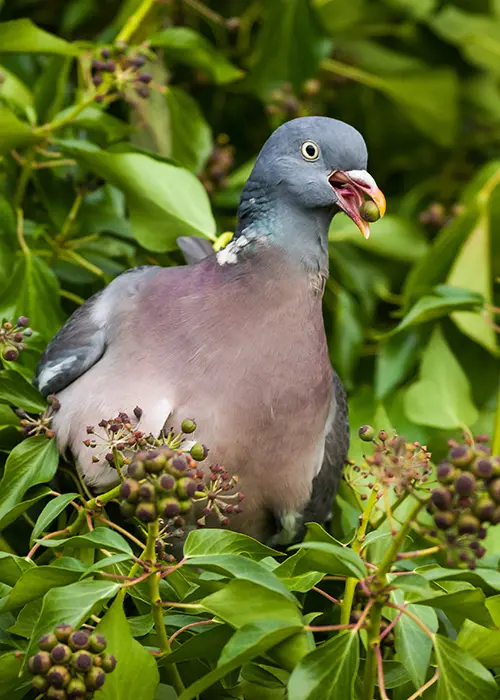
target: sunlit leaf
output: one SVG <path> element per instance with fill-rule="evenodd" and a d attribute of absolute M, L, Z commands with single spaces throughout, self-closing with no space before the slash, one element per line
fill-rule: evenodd
<path fill-rule="evenodd" d="M 47 53 L 69 55 L 78 55 L 79 52 L 76 46 L 38 27 L 29 19 L 18 19 L 0 23 L 0 53 Z"/>
<path fill-rule="evenodd" d="M 497 686 L 490 672 L 469 654 L 465 652 L 453 641 L 437 634 L 434 639 L 434 646 L 439 672 L 436 700 L 448 700 L 452 698 L 456 700 L 493 700 L 497 695 Z"/>

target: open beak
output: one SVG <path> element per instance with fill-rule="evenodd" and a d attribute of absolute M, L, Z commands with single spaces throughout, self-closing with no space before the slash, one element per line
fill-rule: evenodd
<path fill-rule="evenodd" d="M 353 220 L 360 230 L 363 236 L 368 239 L 370 232 L 369 222 L 363 218 L 361 208 L 365 200 L 365 195 L 374 202 L 378 210 L 379 218 L 385 214 L 386 206 L 385 198 L 372 176 L 366 170 L 358 170 L 344 171 L 336 170 L 329 177 L 329 182 L 337 196 L 337 206 Z"/>

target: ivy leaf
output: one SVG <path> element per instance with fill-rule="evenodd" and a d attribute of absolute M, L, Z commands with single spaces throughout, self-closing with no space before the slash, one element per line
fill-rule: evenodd
<path fill-rule="evenodd" d="M 202 113 L 197 103 L 187 92 L 177 87 L 169 86 L 166 91 L 165 96 L 167 102 L 170 124 L 171 143 L 170 148 L 170 156 L 185 167 L 197 173 L 203 168 L 211 153 L 213 144 L 211 130 Z"/>
<path fill-rule="evenodd" d="M 478 416 L 477 410 L 472 402 L 470 387 L 467 377 L 448 345 L 439 326 L 434 329 L 429 343 L 424 353 L 420 370 L 420 379 L 409 388 L 405 395 L 405 411 L 409 419 L 418 424 L 447 429 L 455 428 L 474 424 Z"/>
<path fill-rule="evenodd" d="M 103 548 L 125 553 L 129 555 L 133 554 L 131 547 L 125 539 L 117 532 L 108 528 L 102 527 L 97 527 L 92 531 L 84 535 L 77 535 L 63 539 L 40 539 L 36 541 L 46 547 L 53 548 L 67 546 L 74 548 Z"/>
<path fill-rule="evenodd" d="M 29 19 L 18 19 L 0 23 L 0 45 L 2 53 L 43 53 L 60 54 L 70 56 L 76 56 L 79 52 L 78 48 L 74 45 L 38 27 Z"/>
<path fill-rule="evenodd" d="M 425 682 L 432 650 L 432 641 L 426 633 L 410 618 L 406 615 L 402 615 L 395 626 L 395 646 L 398 657 L 406 669 L 414 685 L 418 690 Z M 427 627 L 432 632 L 436 632 L 438 627 L 438 619 L 435 611 L 424 606 L 412 604 L 407 606 L 408 610 L 416 615 Z"/>
<path fill-rule="evenodd" d="M 0 155 L 9 152 L 10 150 L 26 146 L 35 141 L 36 137 L 27 123 L 18 119 L 12 111 L 5 106 L 0 104 Z"/>
<path fill-rule="evenodd" d="M 197 32 L 187 27 L 172 27 L 149 37 L 150 46 L 164 49 L 167 60 L 188 64 L 205 72 L 220 84 L 226 84 L 235 81 L 242 77 L 244 73 L 229 62 L 207 39 Z"/>
<path fill-rule="evenodd" d="M 66 493 L 55 497 L 48 502 L 38 517 L 31 534 L 31 541 L 33 541 L 39 537 L 67 506 L 71 501 L 81 499 L 80 494 L 76 493 Z"/>
<path fill-rule="evenodd" d="M 6 370 L 0 371 L 0 401 L 16 407 L 21 407 L 26 411 L 32 413 L 39 413 L 45 410 L 47 404 L 43 396 L 30 384 L 26 380 L 22 375 L 16 372 Z"/>
<path fill-rule="evenodd" d="M 37 436 L 25 440 L 16 446 L 10 453 L 5 466 L 4 474 L 0 483 L 0 528 L 5 515 L 20 502 L 26 491 L 34 485 L 50 481 L 56 472 L 58 464 L 58 454 L 55 440 L 49 440 L 43 436 Z"/>
<path fill-rule="evenodd" d="M 227 530 L 206 529 L 192 530 L 188 535 L 184 547 L 184 556 L 188 558 L 199 555 L 228 554 L 243 554 L 257 561 L 269 556 L 284 556 L 284 554 L 269 547 L 248 536 Z"/>
<path fill-rule="evenodd" d="M 133 638 L 128 622 L 123 610 L 123 602 L 119 595 L 95 630 L 104 636 L 107 642 L 107 651 L 115 656 L 117 660 L 117 670 L 106 677 L 106 682 L 99 692 L 102 700 L 135 700 L 139 698 L 143 700 L 154 700 L 156 690 L 160 679 L 157 664 L 154 658 L 147 649 Z"/>
<path fill-rule="evenodd" d="M 493 677 L 476 659 L 461 649 L 455 642 L 437 633 L 434 638 L 434 648 L 439 671 L 436 700 L 450 700 L 494 700 L 497 696 L 497 686 Z"/>
<path fill-rule="evenodd" d="M 348 700 L 354 700 L 355 696 L 354 686 L 358 671 L 359 663 L 359 636 L 352 632 L 344 632 L 329 640 L 303 658 L 291 674 L 288 684 L 288 694 L 289 700 L 315 700 L 320 697 L 325 700 L 333 700 L 337 698 L 344 698 Z"/>
<path fill-rule="evenodd" d="M 307 554 L 301 564 L 305 564 L 315 571 L 321 571 L 328 574 L 355 577 L 361 579 L 366 575 L 365 567 L 359 555 L 351 549 L 327 542 L 317 542 L 312 541 L 305 542 L 289 547 L 291 551 L 298 549 L 305 550 Z"/>
<path fill-rule="evenodd" d="M 81 575 L 80 571 L 51 566 L 39 566 L 29 569 L 23 573 L 21 577 L 6 597 L 2 599 L 0 607 L 1 612 L 11 611 L 21 607 L 32 601 L 43 597 L 46 593 L 52 589 L 69 585 L 78 581 Z"/>

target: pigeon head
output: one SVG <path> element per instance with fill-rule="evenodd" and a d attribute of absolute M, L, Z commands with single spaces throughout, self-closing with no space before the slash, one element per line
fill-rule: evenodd
<path fill-rule="evenodd" d="M 366 239 L 370 234 L 369 224 L 362 216 L 360 210 L 366 199 L 373 200 L 381 217 L 385 212 L 385 198 L 367 169 L 367 146 L 358 130 L 343 122 L 325 117 L 305 117 L 292 120 L 279 127 L 264 144 L 242 193 L 238 212 L 239 220 L 236 234 L 247 237 L 267 235 L 269 239 L 287 248 L 314 267 L 326 267 L 328 231 L 332 216 L 341 211 L 354 221 Z"/>

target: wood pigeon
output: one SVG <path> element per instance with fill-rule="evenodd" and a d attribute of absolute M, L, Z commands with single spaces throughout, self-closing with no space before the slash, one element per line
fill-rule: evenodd
<path fill-rule="evenodd" d="M 33 382 L 44 395 L 56 394 L 61 406 L 53 423 L 60 452 L 69 449 L 88 488 L 100 493 L 118 483 L 117 473 L 104 458 L 93 463 L 95 452 L 85 447 L 86 427 L 141 406 L 140 430 L 158 435 L 165 425 L 178 430 L 184 417 L 194 418 L 198 427 L 196 437 L 211 449 L 202 466 L 217 463 L 239 477 L 238 490 L 244 494 L 243 512 L 232 519 L 231 527 L 268 543 L 287 543 L 299 536 L 306 521 L 324 522 L 329 515 L 348 448 L 347 406 L 342 384 L 330 365 L 322 314 L 322 296 L 328 272 L 328 229 L 334 214 L 344 211 L 367 238 L 370 225 L 360 216 L 366 194 L 384 215 L 385 198 L 366 169 L 368 151 L 361 135 L 346 123 L 326 117 L 305 117 L 289 121 L 277 129 L 264 145 L 241 195 L 234 239 L 216 254 L 197 239 L 180 242 L 190 265 L 177 267 L 141 266 L 123 273 L 74 312 L 43 353 Z"/>

